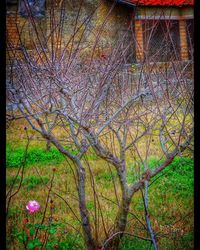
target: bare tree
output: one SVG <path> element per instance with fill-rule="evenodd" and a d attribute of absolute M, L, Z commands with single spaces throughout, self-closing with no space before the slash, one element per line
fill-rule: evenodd
<path fill-rule="evenodd" d="M 145 217 L 150 238 L 146 239 L 151 241 L 156 249 L 156 241 L 148 215 L 148 182 L 169 165 L 177 155 L 180 155 L 192 145 L 193 133 L 193 93 L 192 78 L 188 78 L 188 72 L 191 72 L 192 60 L 184 64 L 178 60 L 174 61 L 174 55 L 162 70 L 157 63 L 158 58 L 157 54 L 162 52 L 162 48 L 158 47 L 153 55 L 147 54 L 143 63 L 135 65 L 137 71 L 130 73 L 126 68 L 130 47 L 135 40 L 134 32 L 132 32 L 133 41 L 127 40 L 127 31 L 113 46 L 109 54 L 101 58 L 94 57 L 107 20 L 115 5 L 110 9 L 102 23 L 101 28 L 94 34 L 93 30 L 88 28 L 96 10 L 85 18 L 81 14 L 83 6 L 82 0 L 76 16 L 73 31 L 68 40 L 64 39 L 64 17 L 66 13 L 64 0 L 58 12 L 51 0 L 48 19 L 50 27 L 50 33 L 45 35 L 32 16 L 29 16 L 28 21 L 34 31 L 33 40 L 34 49 L 29 51 L 20 39 L 20 56 L 16 57 L 15 49 L 8 36 L 7 44 L 10 58 L 12 62 L 8 71 L 7 92 L 8 103 L 14 105 L 19 109 L 20 113 L 29 123 L 32 128 L 53 145 L 74 164 L 76 172 L 76 181 L 79 203 L 79 208 L 86 249 L 97 249 L 101 244 L 101 248 L 118 249 L 121 238 L 125 232 L 132 199 L 135 193 L 145 188 L 144 201 Z M 93 232 L 87 207 L 85 187 L 86 183 L 86 166 L 84 159 L 87 152 L 91 148 L 95 151 L 96 155 L 116 169 L 121 192 L 118 198 L 118 210 L 112 228 L 105 232 L 105 239 L 104 244 Z M 159 164 L 153 170 L 148 167 L 148 159 L 153 155 L 155 150 L 159 152 L 160 157 Z M 133 163 L 137 161 L 139 164 L 133 168 L 133 180 L 130 184 L 127 179 L 130 158 Z M 169 43 L 173 46 L 173 41 L 170 37 L 170 30 L 167 29 L 168 35 L 163 36 L 163 43 Z M 98 209 L 101 209 L 97 192 L 93 183 L 94 194 Z M 94 44 L 90 46 L 87 37 L 95 36 Z M 76 148 L 75 153 L 66 148 L 66 143 Z M 56 132 L 58 128 L 62 135 L 62 140 Z M 19 38 L 24 31 L 19 29 Z"/>

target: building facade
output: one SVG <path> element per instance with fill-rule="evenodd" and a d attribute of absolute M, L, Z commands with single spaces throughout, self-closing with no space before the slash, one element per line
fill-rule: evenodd
<path fill-rule="evenodd" d="M 136 55 L 137 61 L 142 61 L 147 57 L 156 54 L 156 48 L 161 49 L 162 53 L 158 53 L 158 58 L 165 61 L 169 60 L 171 55 L 175 60 L 187 61 L 191 59 L 193 55 L 193 12 L 194 0 L 164 0 L 166 1 L 158 0 L 122 0 L 121 3 L 129 5 L 135 7 L 137 6 L 134 20 L 135 24 L 136 50 Z M 167 38 L 163 38 L 164 35 Z"/>
<path fill-rule="evenodd" d="M 173 60 L 176 61 L 187 61 L 192 59 L 193 55 L 193 12 L 194 0 L 124 0 L 113 1 L 111 0 L 84 0 L 82 6 L 81 15 L 79 19 L 84 22 L 84 18 L 88 16 L 93 15 L 87 24 L 88 34 L 84 40 L 85 52 L 87 55 L 98 37 L 98 42 L 96 46 L 96 56 L 106 55 L 115 43 L 123 37 L 125 46 L 129 45 L 129 56 L 127 60 L 128 63 L 140 63 L 146 61 L 164 62 Z M 11 0 L 7 0 L 7 41 L 11 46 L 16 48 L 16 54 L 20 52 L 19 48 L 22 45 L 31 50 L 35 45 L 37 39 L 34 40 L 35 29 L 30 22 L 30 18 L 34 18 L 34 24 L 38 26 L 37 33 L 41 41 L 45 37 L 50 36 L 52 32 L 51 19 L 50 15 L 52 1 L 21 0 L 19 1 Z M 81 0 L 77 1 L 64 1 L 57 0 L 53 1 L 55 6 L 54 13 L 55 18 L 60 19 L 64 5 L 67 14 L 63 16 L 62 31 L 62 38 L 55 35 L 56 39 L 60 39 L 60 47 L 64 46 L 67 40 L 73 32 L 76 16 L 80 6 Z"/>

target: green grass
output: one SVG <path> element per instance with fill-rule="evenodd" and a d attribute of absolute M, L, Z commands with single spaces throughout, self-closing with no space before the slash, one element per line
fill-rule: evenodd
<path fill-rule="evenodd" d="M 177 192 L 181 192 L 181 196 L 184 196 L 184 198 L 190 197 L 192 193 L 193 195 L 194 177 L 194 160 L 190 158 L 184 157 L 176 157 L 172 163 L 165 169 L 164 169 L 160 175 L 163 177 L 159 178 L 163 180 L 151 185 L 157 185 L 157 190 L 158 188 L 160 193 L 164 193 L 168 191 L 169 190 L 171 190 L 173 194 L 177 194 Z M 154 177 L 158 179 L 158 176 Z"/>
<path fill-rule="evenodd" d="M 194 169 L 193 170 L 194 163 L 193 159 L 185 157 L 176 157 L 172 163 L 158 175 L 150 181 L 149 194 L 149 212 L 152 218 L 156 218 L 160 224 L 164 226 L 177 220 L 172 213 L 175 211 L 175 216 L 187 214 L 192 208 L 193 195 Z M 58 169 L 55 173 L 54 187 L 60 188 L 65 179 L 68 183 L 68 188 L 73 193 L 73 186 L 71 181 L 72 173 L 70 169 L 64 163 L 64 158 L 59 151 L 52 147 L 49 152 L 44 149 L 46 148 L 31 146 L 27 155 L 27 167 L 22 184 L 22 189 L 18 195 L 18 199 L 23 200 L 23 194 L 30 193 L 30 198 L 33 194 L 41 202 L 46 198 L 42 184 L 47 184 L 51 177 L 50 165 L 60 164 Z M 87 154 L 89 160 L 95 160 L 92 166 L 94 165 L 95 181 L 100 191 L 104 194 L 106 190 L 110 191 L 113 187 L 112 179 L 112 175 L 107 169 L 102 167 L 102 162 L 98 162 L 92 151 Z M 8 175 L 6 180 L 9 187 L 15 179 L 14 177 L 23 158 L 24 153 L 24 149 L 18 146 L 14 148 L 7 144 L 7 167 Z M 58 244 L 60 249 L 80 249 L 84 249 L 82 238 L 74 233 L 70 233 L 65 236 L 59 230 L 58 232 L 62 240 L 58 243 L 58 238 L 51 236 L 45 249 L 53 249 L 54 245 Z M 134 237 L 129 236 L 125 236 L 121 243 L 120 250 L 140 250 L 147 249 L 149 243 Z M 176 249 L 192 249 L 193 237 L 191 226 L 192 223 L 186 221 L 187 228 L 183 236 L 179 236 L 176 240 Z M 133 202 L 130 209 L 141 218 L 143 217 L 144 207 L 139 191 L 138 194 L 133 198 Z M 15 200 L 9 210 L 9 218 L 13 221 L 23 217 L 22 212 L 21 203 L 18 208 Z M 127 179 L 129 183 L 137 180 L 136 169 L 144 166 L 134 165 L 134 162 L 128 165 Z M 115 208 L 109 201 L 103 210 L 105 218 L 115 218 Z M 76 220 L 72 220 L 63 209 L 64 205 L 61 205 L 62 201 L 59 201 L 59 206 L 57 203 L 56 210 L 59 215 L 64 215 L 68 221 L 74 225 L 79 225 Z M 160 249 L 175 249 L 173 239 L 167 240 L 164 237 L 159 244 Z M 94 205 L 92 192 L 88 194 L 87 207 L 92 214 L 94 210 Z M 148 160 L 148 165 L 151 169 L 157 166 L 161 163 L 158 158 L 153 157 Z M 35 175 L 35 167 L 43 166 L 39 169 L 41 177 Z M 136 232 L 132 231 L 134 227 L 130 225 L 130 232 L 140 235 L 140 231 Z M 118 181 L 116 171 L 113 171 L 113 178 Z M 17 177 L 15 183 L 17 185 L 20 181 L 20 177 Z M 107 197 L 114 201 L 114 195 Z M 26 203 L 25 199 L 22 206 Z M 74 245 L 76 242 L 76 248 Z"/>
<path fill-rule="evenodd" d="M 121 241 L 120 246 L 120 250 L 144 250 L 148 249 L 148 248 L 150 245 L 149 241 L 145 241 L 141 239 L 134 237 L 125 235 Z"/>
<path fill-rule="evenodd" d="M 189 187 L 191 191 L 192 190 L 194 183 L 194 160 L 190 158 L 184 157 L 176 157 L 170 165 L 160 173 L 160 176 L 162 176 L 162 180 L 164 181 L 166 185 L 165 184 L 164 186 L 162 182 L 162 187 L 161 191 L 166 191 L 170 188 L 169 187 L 173 186 L 173 192 L 177 194 L 177 190 L 182 190 L 186 196 L 191 194 L 187 192 Z M 129 168 L 128 170 L 127 177 L 128 183 L 131 183 L 137 180 L 139 175 L 135 172 L 136 167 L 133 163 Z M 161 161 L 155 157 L 151 157 L 148 161 L 147 164 L 150 169 L 153 169 L 158 166 L 163 162 Z M 153 181 L 158 177 L 157 175 L 155 178 L 150 181 Z M 143 169 L 143 167 L 141 164 L 140 168 Z"/>
<path fill-rule="evenodd" d="M 102 172 L 98 174 L 98 176 L 97 174 L 95 178 L 97 183 L 101 181 L 110 182 L 111 182 L 113 177 L 114 178 L 116 179 L 117 174 L 116 173 L 110 174 L 112 173 Z"/>
<path fill-rule="evenodd" d="M 43 165 L 48 164 L 48 163 L 52 165 L 59 164 L 64 161 L 65 157 L 54 147 L 52 147 L 48 152 L 45 148 L 39 147 L 30 147 L 27 152 L 26 159 L 26 166 L 29 166 L 34 164 L 38 164 Z M 25 148 L 18 146 L 20 147 L 13 147 L 9 144 L 7 144 L 6 147 L 6 166 L 9 168 L 16 168 L 20 166 L 24 159 L 25 152 Z M 97 160 L 97 156 L 92 152 L 89 154 L 87 154 L 87 159 L 90 160 Z M 65 147 L 72 155 L 76 155 L 78 152 L 77 150 L 71 147 Z"/>
<path fill-rule="evenodd" d="M 49 178 L 46 176 L 39 177 L 35 176 L 31 176 L 27 177 L 23 180 L 22 185 L 24 185 L 26 189 L 30 190 L 31 189 L 35 188 L 39 185 L 43 184 L 44 185 L 48 183 L 49 182 Z"/>
<path fill-rule="evenodd" d="M 28 190 L 36 188 L 37 186 L 42 184 L 44 185 L 48 183 L 49 179 L 47 176 L 43 176 L 39 177 L 35 176 L 27 176 L 29 177 L 25 177 L 22 182 L 22 186 L 26 188 Z M 11 176 L 8 176 L 6 179 L 6 183 L 9 187 L 10 186 L 14 183 L 14 185 L 19 184 L 19 183 L 21 179 L 21 177 L 19 176 L 15 177 Z"/>
<path fill-rule="evenodd" d="M 8 211 L 8 218 L 13 218 L 11 219 L 18 218 L 20 213 L 21 213 L 21 210 L 19 208 L 15 207 L 10 207 Z"/>
<path fill-rule="evenodd" d="M 193 232 L 189 232 L 189 233 L 181 237 L 180 242 L 181 247 L 182 245 L 182 249 L 193 249 L 193 245 L 190 243 L 193 243 L 194 239 L 194 234 Z"/>
<path fill-rule="evenodd" d="M 168 202 L 172 204 L 176 199 L 181 200 L 182 204 L 187 204 L 189 197 L 190 199 L 193 197 L 194 177 L 194 160 L 190 158 L 184 157 L 176 157 L 173 162 L 158 175 L 156 177 L 152 178 L 149 184 L 149 198 L 152 204 L 159 207 L 160 205 L 161 199 L 167 199 L 167 203 Z M 137 209 L 142 210 L 143 208 L 143 203 L 141 199 L 136 205 Z M 157 166 L 157 160 L 155 159 L 150 160 L 151 168 Z"/>
<path fill-rule="evenodd" d="M 35 164 L 39 164 L 44 165 L 49 163 L 52 164 L 58 164 L 64 161 L 64 157 L 57 149 L 53 148 L 48 151 L 42 148 L 32 148 L 28 149 L 27 155 L 26 158 L 26 166 L 29 166 Z M 24 158 L 25 150 L 24 148 L 17 148 L 13 149 L 10 145 L 7 145 L 6 150 L 6 166 L 9 168 L 16 168 L 20 166 Z"/>
<path fill-rule="evenodd" d="M 6 185 L 10 186 L 14 184 L 18 184 L 20 182 L 21 178 L 20 176 L 14 177 L 16 176 L 7 176 L 6 179 Z"/>

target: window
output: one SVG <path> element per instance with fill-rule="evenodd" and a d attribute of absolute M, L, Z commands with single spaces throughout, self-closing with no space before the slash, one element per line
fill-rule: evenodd
<path fill-rule="evenodd" d="M 179 26 L 178 21 L 174 20 L 147 20 L 143 22 L 144 49 L 145 55 L 145 57 L 151 61 L 165 62 L 173 60 L 179 60 L 180 58 L 180 45 Z"/>

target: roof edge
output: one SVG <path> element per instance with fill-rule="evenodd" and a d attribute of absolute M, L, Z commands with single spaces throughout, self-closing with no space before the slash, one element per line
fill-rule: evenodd
<path fill-rule="evenodd" d="M 133 7 L 138 6 L 145 7 L 143 6 L 150 7 L 176 7 L 180 8 L 185 7 L 194 7 L 194 0 L 191 0 L 189 4 L 189 1 L 183 1 L 185 0 L 180 1 L 177 0 L 177 3 L 171 1 L 153 0 L 146 0 L 148 1 L 142 0 L 117 0 L 118 3 L 121 3 L 126 4 Z M 170 3 L 165 3 L 165 2 L 169 2 Z"/>

